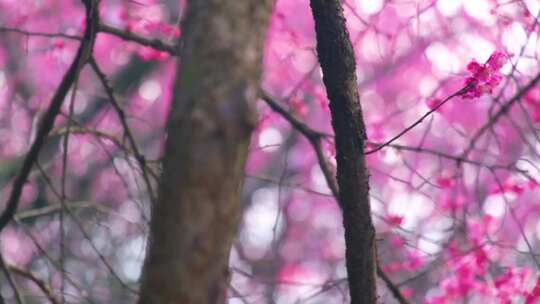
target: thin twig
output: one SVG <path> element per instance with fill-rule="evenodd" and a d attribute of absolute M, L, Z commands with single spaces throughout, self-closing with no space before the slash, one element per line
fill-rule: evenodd
<path fill-rule="evenodd" d="M 16 220 L 21 221 L 54 214 L 58 212 L 62 209 L 62 205 L 58 204 L 49 205 L 44 207 L 31 209 L 29 210 L 18 212 L 14 217 Z M 95 209 L 100 210 L 96 203 L 82 201 L 78 202 L 70 203 L 69 206 L 65 206 L 68 208 L 75 209 Z"/>
<path fill-rule="evenodd" d="M 114 35 L 124 40 L 136 42 L 142 45 L 146 46 L 162 51 L 169 53 L 171 55 L 176 56 L 178 52 L 176 46 L 168 44 L 158 39 L 153 39 L 144 37 L 129 31 L 118 29 L 114 27 L 104 24 L 99 24 L 99 31 L 102 32 Z"/>
<path fill-rule="evenodd" d="M 400 304 L 408 304 L 410 303 L 402 294 L 397 285 L 393 283 L 389 277 L 382 269 L 378 263 L 377 268 L 377 273 L 379 277 L 383 280 L 388 288 L 392 294 Z"/>
<path fill-rule="evenodd" d="M 490 118 L 488 122 L 481 127 L 472 137 L 469 145 L 462 154 L 463 157 L 467 157 L 470 152 L 474 149 L 476 141 L 489 129 L 505 114 L 510 110 L 512 106 L 526 94 L 529 90 L 533 89 L 540 80 L 540 72 L 536 77 L 529 82 L 526 86 L 521 89 L 510 99 Z"/>
<path fill-rule="evenodd" d="M 41 279 L 35 274 L 29 271 L 14 265 L 7 265 L 8 269 L 12 271 L 16 274 L 32 281 L 43 293 L 47 297 L 51 303 L 56 304 L 62 303 L 60 301 L 54 293 L 52 289 L 46 282 Z"/>
<path fill-rule="evenodd" d="M 10 271 L 2 255 L 0 253 L 0 266 L 5 274 L 6 278 L 14 293 L 15 299 L 18 304 L 24 304 L 25 302 L 13 277 L 12 276 Z M 0 298 L 2 298 L 1 295 Z"/>
<path fill-rule="evenodd" d="M 72 40 L 81 40 L 82 38 L 83 37 L 73 35 L 69 35 L 64 33 L 51 33 L 35 31 L 29 31 L 16 28 L 4 27 L 0 26 L 0 32 L 10 32 L 20 34 L 27 36 L 36 36 L 50 38 L 62 38 Z"/>
<path fill-rule="evenodd" d="M 6 204 L 6 208 L 0 216 L 0 231 L 7 226 L 13 217 L 17 209 L 21 193 L 29 175 L 33 165 L 35 163 L 49 133 L 53 129 L 54 121 L 60 110 L 64 100 L 70 88 L 74 82 L 79 71 L 90 57 L 95 39 L 99 15 L 97 11 L 97 2 L 94 0 L 83 0 L 86 7 L 87 22 L 85 34 L 74 60 L 62 80 L 52 99 L 51 104 L 42 119 L 34 141 L 29 151 L 25 157 L 22 167 L 14 181 L 10 196 Z"/>
<path fill-rule="evenodd" d="M 267 93 L 261 90 L 260 93 L 261 97 L 273 110 L 279 114 L 290 123 L 292 127 L 306 137 L 314 149 L 318 159 L 319 166 L 320 166 L 328 186 L 330 189 L 334 198 L 338 200 L 339 192 L 337 182 L 324 155 L 321 144 L 321 139 L 325 137 L 332 137 L 332 135 L 320 132 L 313 129 L 300 120 L 292 113 L 288 111 L 276 101 Z M 409 303 L 401 293 L 399 289 L 390 279 L 378 265 L 377 270 L 378 274 L 398 301 L 400 304 L 407 304 Z"/>
<path fill-rule="evenodd" d="M 123 281 L 121 277 L 117 273 L 112 266 L 106 259 L 104 255 L 101 253 L 92 240 L 91 236 L 89 234 L 72 211 L 70 209 L 66 209 L 66 211 L 73 220 L 79 229 L 83 236 L 87 241 L 92 249 L 96 253 L 103 264 L 111 274 L 119 283 L 123 288 L 129 291 L 134 294 L 139 294 L 139 292 L 131 287 Z"/>
<path fill-rule="evenodd" d="M 416 153 L 428 154 L 460 163 L 468 164 L 489 169 L 502 170 L 506 170 L 516 172 L 522 174 L 526 173 L 526 170 L 519 169 L 515 165 L 511 163 L 506 165 L 500 165 L 496 164 L 490 165 L 480 161 L 477 161 L 466 158 L 462 155 L 453 155 L 445 152 L 423 147 L 415 147 L 397 144 L 387 144 L 387 146 L 401 151 L 415 152 Z M 381 143 L 368 142 L 371 144 L 377 146 L 383 144 Z"/>
<path fill-rule="evenodd" d="M 116 272 L 113 267 L 109 264 L 105 257 L 98 249 L 95 245 L 90 236 L 86 230 L 75 215 L 70 208 L 65 208 L 66 213 L 71 217 L 81 232 L 83 236 L 88 242 L 90 246 L 95 252 L 100 260 L 115 279 L 119 282 L 122 287 L 135 294 L 138 294 L 138 292 L 126 284 L 122 279 Z M 61 199 L 61 194 L 56 190 L 52 184 L 51 180 L 46 176 L 48 175 L 43 175 L 47 183 L 53 194 L 57 199 Z M 62 206 L 59 207 L 62 208 Z"/>
<path fill-rule="evenodd" d="M 506 196 L 504 187 L 501 181 L 496 174 L 492 171 L 490 171 L 499 187 L 503 199 L 510 212 L 512 218 L 519 229 L 519 231 L 524 240 L 527 247 L 529 251 L 530 256 L 537 268 L 537 270 L 540 270 L 540 262 L 537 260 L 532 246 L 526 235 L 524 228 L 522 224 L 517 217 L 511 205 L 509 200 Z"/>
<path fill-rule="evenodd" d="M 144 181 L 149 192 L 150 198 L 152 202 L 156 202 L 156 196 L 154 193 L 153 188 L 148 175 L 146 164 L 146 160 L 143 154 L 141 154 L 134 137 L 130 129 L 126 119 L 124 110 L 121 107 L 114 94 L 113 88 L 109 84 L 106 75 L 104 74 L 95 60 L 92 56 L 89 61 L 91 66 L 101 83 L 104 88 L 109 100 L 116 112 L 124 130 L 124 133 L 128 140 L 130 144 L 136 159 L 140 167 Z"/>
<path fill-rule="evenodd" d="M 261 90 L 260 94 L 262 99 L 276 112 L 280 114 L 284 118 L 297 130 L 308 139 L 316 154 L 320 168 L 334 197 L 337 199 L 339 196 L 338 186 L 333 172 L 324 155 L 321 143 L 321 138 L 325 137 L 328 135 L 314 130 L 302 122 L 291 113 L 285 109 L 267 93 Z"/>
<path fill-rule="evenodd" d="M 119 138 L 113 134 L 97 129 L 92 129 L 80 126 L 75 127 L 71 127 L 70 132 L 72 134 L 89 134 L 102 139 L 110 141 L 116 146 L 120 149 L 125 152 L 129 152 L 129 148 L 125 146 Z M 51 135 L 57 135 L 62 136 L 66 134 L 67 130 L 66 128 L 59 128 L 51 131 Z"/>
<path fill-rule="evenodd" d="M 79 74 L 77 72 L 71 93 L 71 97 L 69 105 L 69 111 L 67 124 L 63 144 L 62 168 L 61 177 L 61 195 L 60 202 L 61 208 L 59 213 L 60 229 L 60 247 L 59 249 L 60 253 L 59 262 L 62 269 L 65 270 L 65 234 L 64 211 L 66 204 L 66 182 L 68 166 L 68 156 L 70 132 L 72 125 L 76 93 L 77 91 L 79 78 Z M 65 271 L 61 271 L 60 288 L 60 300 L 62 304 L 65 302 Z"/>
<path fill-rule="evenodd" d="M 406 128 L 389 140 L 371 150 L 364 152 L 365 156 L 376 152 L 386 147 L 398 139 L 424 121 L 429 116 L 440 108 L 446 103 L 453 98 L 461 95 L 465 93 L 472 88 L 472 84 L 464 87 L 458 91 L 449 96 L 443 100 L 433 108 L 412 124 Z"/>

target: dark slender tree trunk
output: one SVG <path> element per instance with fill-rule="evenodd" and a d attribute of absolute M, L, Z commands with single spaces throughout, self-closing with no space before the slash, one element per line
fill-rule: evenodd
<path fill-rule="evenodd" d="M 356 63 L 352 46 L 346 26 L 342 8 L 339 0 L 311 0 L 311 7 L 315 22 L 318 58 L 323 72 L 323 79 L 330 102 L 330 108 L 335 137 L 337 168 L 337 178 L 339 189 L 339 203 L 342 210 L 346 245 L 346 261 L 351 303 L 368 304 L 377 302 L 376 281 L 376 255 L 375 232 L 371 217 L 369 197 L 369 176 L 364 155 L 364 146 L 366 138 L 366 134 L 357 87 L 357 80 L 355 72 Z"/>
<path fill-rule="evenodd" d="M 225 303 L 228 284 L 228 258 L 240 216 L 239 197 L 250 136 L 256 120 L 255 105 L 261 75 L 264 38 L 271 9 L 271 0 L 199 0 L 189 2 L 185 20 L 182 25 L 182 46 L 172 105 L 167 128 L 168 135 L 157 202 L 153 207 L 148 250 L 142 273 L 140 303 L 181 304 L 212 303 Z"/>

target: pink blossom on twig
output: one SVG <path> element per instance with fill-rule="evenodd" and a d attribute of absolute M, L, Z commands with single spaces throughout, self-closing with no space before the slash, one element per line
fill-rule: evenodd
<path fill-rule="evenodd" d="M 495 51 L 483 65 L 473 59 L 467 66 L 467 70 L 473 74 L 465 79 L 465 85 L 471 87 L 461 96 L 465 99 L 471 99 L 480 97 L 485 94 L 491 94 L 494 88 L 498 86 L 504 77 L 499 70 L 505 65 L 508 60 L 509 56 L 508 54 L 500 51 Z"/>

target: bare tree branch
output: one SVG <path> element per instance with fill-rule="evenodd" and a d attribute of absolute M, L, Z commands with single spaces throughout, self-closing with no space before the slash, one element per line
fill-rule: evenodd
<path fill-rule="evenodd" d="M 432 109 L 426 113 L 416 121 L 389 140 L 373 149 L 368 151 L 364 152 L 365 155 L 369 155 L 378 151 L 389 145 L 407 133 L 421 123 L 429 116 L 440 108 L 446 103 L 453 98 L 461 95 L 465 93 L 472 88 L 472 85 L 469 85 L 462 88 L 456 92 L 449 96 L 443 100 Z"/>
<path fill-rule="evenodd" d="M 292 113 L 288 111 L 276 101 L 266 92 L 261 90 L 260 93 L 262 99 L 277 113 L 290 123 L 292 127 L 306 137 L 312 146 L 317 156 L 319 165 L 320 166 L 328 186 L 332 193 L 332 195 L 337 201 L 339 196 L 338 185 L 333 173 L 324 155 L 321 144 L 321 139 L 325 137 L 332 137 L 332 135 L 323 133 L 313 129 L 303 122 Z M 385 283 L 400 304 L 405 304 L 409 303 L 401 293 L 399 289 L 384 272 L 378 265 L 377 268 L 377 273 Z"/>
<path fill-rule="evenodd" d="M 15 299 L 18 304 L 24 304 L 25 302 L 17 285 L 2 255 L 0 253 L 0 266 L 2 269 L 8 282 L 12 289 L 13 290 Z M 4 299 L 0 296 L 1 301 L 4 302 Z"/>
<path fill-rule="evenodd" d="M 147 38 L 131 32 L 123 30 L 101 23 L 99 26 L 99 31 L 102 32 L 114 35 L 124 40 L 136 42 L 142 45 L 154 48 L 154 49 L 166 52 L 172 55 L 178 55 L 177 47 L 173 45 L 168 44 L 158 39 Z"/>
<path fill-rule="evenodd" d="M 10 32 L 20 34 L 27 36 L 34 36 L 50 38 L 61 38 L 73 40 L 81 40 L 82 38 L 83 37 L 72 35 L 70 35 L 62 33 L 50 33 L 35 31 L 29 31 L 16 28 L 4 27 L 0 26 L 0 32 Z"/>
<path fill-rule="evenodd" d="M 7 265 L 8 269 L 12 271 L 16 274 L 25 278 L 33 282 L 43 293 L 51 303 L 56 304 L 60 304 L 61 302 L 54 293 L 52 289 L 46 282 L 41 279 L 35 274 L 31 272 L 21 268 L 15 265 Z"/>
<path fill-rule="evenodd" d="M 54 121 L 60 110 L 64 100 L 70 88 L 76 79 L 79 72 L 90 57 L 96 35 L 99 16 L 97 2 L 96 0 L 82 0 L 86 8 L 86 29 L 83 40 L 71 65 L 62 80 L 52 99 L 51 104 L 41 121 L 40 126 L 35 139 L 31 147 L 24 160 L 22 167 L 13 184 L 13 187 L 5 209 L 0 216 L 0 231 L 6 227 L 15 214 L 19 201 L 20 195 L 30 173 L 32 166 L 37 159 L 40 151 L 49 133 L 53 127 Z"/>
<path fill-rule="evenodd" d="M 334 174 L 327 161 L 322 150 L 321 139 L 328 135 L 314 130 L 301 121 L 292 114 L 286 110 L 267 93 L 263 91 L 260 91 L 261 97 L 272 109 L 286 119 L 292 126 L 306 137 L 312 146 L 317 156 L 318 162 L 329 187 L 333 195 L 336 199 L 339 197 L 339 193 L 337 183 L 335 179 Z"/>
<path fill-rule="evenodd" d="M 472 137 L 469 145 L 462 154 L 463 157 L 467 157 L 469 153 L 473 150 L 478 139 L 488 130 L 505 114 L 511 109 L 513 105 L 523 97 L 529 90 L 533 89 L 540 80 L 540 72 L 528 83 L 521 89 L 511 98 L 489 119 L 487 123 L 482 126 Z"/>
<path fill-rule="evenodd" d="M 381 265 L 377 265 L 377 273 L 379 277 L 383 280 L 390 291 L 396 300 L 401 304 L 408 304 L 410 303 L 402 294 L 399 288 L 396 284 L 392 282 L 388 275 L 387 275 L 380 266 Z"/>
<path fill-rule="evenodd" d="M 124 133 L 128 140 L 141 170 L 144 181 L 149 192 L 150 198 L 152 202 L 156 202 L 156 196 L 149 178 L 146 165 L 146 160 L 143 154 L 141 154 L 139 150 L 135 139 L 130 129 L 125 117 L 125 113 L 121 107 L 119 103 L 115 98 L 113 88 L 109 84 L 106 77 L 95 60 L 92 56 L 89 61 L 92 68 L 98 77 L 101 83 L 104 88 L 109 100 L 116 112 L 124 130 Z"/>

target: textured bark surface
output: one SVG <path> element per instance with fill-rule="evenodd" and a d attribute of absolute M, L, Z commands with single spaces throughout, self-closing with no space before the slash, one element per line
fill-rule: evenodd
<path fill-rule="evenodd" d="M 311 6 L 315 21 L 317 44 L 317 51 L 323 74 L 323 79 L 330 102 L 330 107 L 335 138 L 337 167 L 337 179 L 339 187 L 339 203 L 342 210 L 345 231 L 346 251 L 346 262 L 351 300 L 352 303 L 368 304 L 377 302 L 376 281 L 376 256 L 375 231 L 372 223 L 369 198 L 369 176 L 364 155 L 364 147 L 366 135 L 357 87 L 357 80 L 355 72 L 356 63 L 352 46 L 346 26 L 341 5 L 339 0 L 311 0 Z"/>
<path fill-rule="evenodd" d="M 168 135 L 157 202 L 152 211 L 149 245 L 142 276 L 140 303 L 186 304 L 205 303 L 225 303 L 228 283 L 228 258 L 240 215 L 239 196 L 251 132 L 256 121 L 255 105 L 261 74 L 264 38 L 271 10 L 271 0 L 200 0 L 190 2 L 182 28 L 182 45 L 173 101 L 168 123 Z"/>

